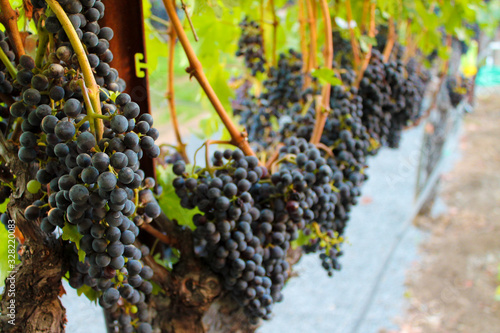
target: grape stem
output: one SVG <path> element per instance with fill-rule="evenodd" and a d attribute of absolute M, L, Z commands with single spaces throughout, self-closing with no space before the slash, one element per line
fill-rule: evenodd
<path fill-rule="evenodd" d="M 13 45 L 13 49 L 18 59 L 25 54 L 25 51 L 21 36 L 18 27 L 17 23 L 18 13 L 12 9 L 9 0 L 0 0 L 0 22 L 4 25 L 6 29 L 10 39 Z"/>
<path fill-rule="evenodd" d="M 334 157 L 334 153 L 333 152 L 329 147 L 322 143 L 318 143 L 314 145 L 318 148 L 326 152 L 327 154 L 328 155 L 333 158 Z"/>
<path fill-rule="evenodd" d="M 370 44 L 361 64 L 362 65 L 358 68 L 357 77 L 355 83 L 355 87 L 357 87 L 358 88 L 361 81 L 364 75 L 364 73 L 370 62 L 373 45 L 371 44 Z M 376 4 L 374 1 L 370 6 L 370 23 L 368 35 L 371 39 L 375 37 L 375 29 L 376 31 L 375 22 L 375 16 Z"/>
<path fill-rule="evenodd" d="M 84 48 L 77 34 L 75 29 L 67 15 L 57 0 L 45 0 L 58 19 L 70 41 L 72 47 L 77 57 L 83 76 L 85 85 L 88 87 L 88 92 L 91 108 L 86 111 L 101 115 L 101 106 L 99 92 L 99 87 L 97 84 Z M 103 125 L 102 120 L 96 119 L 94 126 L 96 141 L 99 142 L 103 134 Z M 86 92 L 86 89 L 82 89 L 82 92 Z"/>
<path fill-rule="evenodd" d="M 396 36 L 394 22 L 393 17 L 390 17 L 388 21 L 388 39 L 384 49 L 383 54 L 384 62 L 387 63 L 390 57 L 393 48 L 395 43 Z"/>
<path fill-rule="evenodd" d="M 46 52 L 47 50 L 47 46 L 49 42 L 49 34 L 47 30 L 43 27 L 42 26 L 42 19 L 39 19 L 37 30 L 39 37 L 39 44 L 36 51 L 35 62 L 37 68 L 42 68 L 43 64 L 43 60 Z"/>
<path fill-rule="evenodd" d="M 10 61 L 8 57 L 2 48 L 0 48 L 0 59 L 4 65 L 5 65 L 13 79 L 16 79 L 17 74 L 17 70 L 14 66 Z"/>
<path fill-rule="evenodd" d="M 181 0 L 181 7 L 185 13 L 187 19 L 190 26 L 190 28 L 193 34 L 193 36 L 196 42 L 198 42 L 199 38 L 198 37 L 195 29 L 190 16 L 187 11 L 187 7 L 183 0 Z"/>
<path fill-rule="evenodd" d="M 283 157 L 272 163 L 270 169 L 273 174 L 276 170 L 274 169 L 280 164 L 284 162 L 288 162 L 291 163 L 296 164 L 295 155 L 289 154 L 288 154 Z"/>
<path fill-rule="evenodd" d="M 185 52 L 190 64 L 190 65 L 187 71 L 190 75 L 195 77 L 206 94 L 214 108 L 223 122 L 231 137 L 231 143 L 241 149 L 246 155 L 255 156 L 255 155 L 248 142 L 246 136 L 245 137 L 241 131 L 240 132 L 224 108 L 220 100 L 213 89 L 203 71 L 202 65 L 195 53 L 189 41 L 176 12 L 174 2 L 169 0 L 162 0 L 165 6 L 173 27 L 176 32 Z"/>
<path fill-rule="evenodd" d="M 180 133 L 179 124 L 176 111 L 175 100 L 174 75 L 175 46 L 176 40 L 176 34 L 175 30 L 171 27 L 169 27 L 169 53 L 168 76 L 168 85 L 167 92 L 166 96 L 168 101 L 171 118 L 177 141 L 177 145 L 176 149 L 182 157 L 184 161 L 188 164 L 189 160 L 186 153 L 186 144 L 182 142 L 182 138 Z"/>
<path fill-rule="evenodd" d="M 277 65 L 277 28 L 279 24 L 276 13 L 274 2 L 274 0 L 269 0 L 269 6 L 271 7 L 271 11 L 273 16 L 273 23 L 272 21 L 273 29 L 273 36 L 272 55 L 272 65 L 275 66 Z"/>
<path fill-rule="evenodd" d="M 95 125 L 96 115 L 94 112 L 92 104 L 84 80 L 79 80 L 79 85 L 81 89 L 84 102 L 86 107 L 87 115 L 88 120 L 90 125 L 90 129 L 93 134 L 96 135 L 95 129 Z"/>
<path fill-rule="evenodd" d="M 280 150 L 284 145 L 285 144 L 281 143 L 275 148 L 273 155 L 272 154 L 270 158 L 266 163 L 266 165 L 265 165 L 268 170 L 270 170 L 273 164 L 278 158 L 280 154 Z"/>
<path fill-rule="evenodd" d="M 78 129 L 86 122 L 89 121 L 89 116 L 85 116 L 81 121 L 76 124 L 75 123 L 75 128 Z"/>
<path fill-rule="evenodd" d="M 358 69 L 360 62 L 359 47 L 354 31 L 352 24 L 353 19 L 352 14 L 351 2 L 350 0 L 346 0 L 345 5 L 346 14 L 347 22 L 349 27 L 350 39 L 352 50 L 354 61 L 354 68 Z"/>
<path fill-rule="evenodd" d="M 12 133 L 10 140 L 17 143 L 18 141 L 19 143 L 19 139 L 23 132 L 22 129 L 22 124 L 24 120 L 22 118 L 18 118 L 15 122 L 15 127 Z"/>
<path fill-rule="evenodd" d="M 194 157 L 194 163 L 192 169 L 192 173 L 196 172 L 195 171 L 196 165 L 196 157 L 198 152 L 204 147 L 205 147 L 205 168 L 200 171 L 201 172 L 205 171 L 209 171 L 211 175 L 213 175 L 213 171 L 218 168 L 212 168 L 210 164 L 209 153 L 209 145 L 212 144 L 227 144 L 232 145 L 232 141 L 216 140 L 206 140 L 196 151 Z"/>
<path fill-rule="evenodd" d="M 331 83 L 326 83 L 322 89 L 321 104 L 317 102 L 316 113 L 316 120 L 311 139 L 311 143 L 315 144 L 319 144 L 330 108 L 330 103 Z M 325 36 L 324 67 L 331 70 L 333 61 L 333 43 L 331 19 L 327 0 L 321 0 L 320 2 L 323 16 L 325 31 Z"/>

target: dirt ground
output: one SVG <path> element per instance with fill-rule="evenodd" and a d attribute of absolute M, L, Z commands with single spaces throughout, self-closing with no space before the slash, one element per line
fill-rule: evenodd
<path fill-rule="evenodd" d="M 495 300 L 495 291 L 500 282 L 498 278 L 500 257 L 500 96 L 479 100 L 474 113 L 465 116 L 465 130 L 461 143 L 462 157 L 451 172 L 443 176 L 441 181 L 442 185 L 441 197 L 448 207 L 448 212 L 436 218 L 420 216 L 414 223 L 431 234 L 421 247 L 421 260 L 412 267 L 407 275 L 407 294 L 409 308 L 404 317 L 394 320 L 401 326 L 400 333 L 460 332 L 482 333 L 500 332 L 500 302 Z"/>

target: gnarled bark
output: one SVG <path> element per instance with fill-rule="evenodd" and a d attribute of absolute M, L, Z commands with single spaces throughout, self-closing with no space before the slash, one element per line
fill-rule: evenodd
<path fill-rule="evenodd" d="M 48 235 L 40 229 L 38 224 L 27 221 L 24 216 L 24 209 L 37 199 L 36 195 L 30 194 L 26 189 L 28 181 L 35 178 L 37 168 L 35 164 L 28 165 L 17 159 L 17 155 L 12 148 L 11 144 L 5 141 L 2 134 L 0 138 L 0 145 L 2 149 L 2 158 L 6 161 L 5 165 L 16 175 L 15 191 L 12 195 L 8 207 L 8 214 L 26 240 L 23 246 L 22 262 L 18 264 L 6 281 L 6 287 L 0 305 L 1 312 L 0 321 L 0 332 L 20 332 L 24 333 L 41 332 L 49 332 L 53 333 L 64 332 L 65 310 L 58 297 L 62 289 L 61 279 L 64 272 L 62 243 L 52 235 Z M 10 315 L 9 304 L 15 304 L 15 319 Z M 13 294 L 10 288 L 11 284 L 16 287 Z"/>

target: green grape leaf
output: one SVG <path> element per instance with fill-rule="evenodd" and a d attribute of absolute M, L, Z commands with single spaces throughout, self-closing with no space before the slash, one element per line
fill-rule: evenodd
<path fill-rule="evenodd" d="M 7 206 L 10 201 L 10 199 L 8 198 L 1 204 L 0 205 L 0 213 L 5 213 L 7 210 Z"/>
<path fill-rule="evenodd" d="M 154 258 L 155 262 L 164 267 L 168 270 L 170 271 L 173 269 L 173 265 L 174 265 L 179 261 L 180 257 L 180 252 L 178 249 L 174 248 L 170 248 L 171 251 L 166 254 L 164 254 L 163 258 L 162 258 L 160 253 L 155 254 L 153 258 Z"/>
<path fill-rule="evenodd" d="M 359 37 L 360 42 L 360 46 L 363 52 L 365 52 L 365 53 L 369 51 L 369 46 L 377 46 L 377 42 L 375 38 L 369 36 L 363 35 Z"/>
<path fill-rule="evenodd" d="M 92 302 L 96 303 L 97 305 L 97 301 L 100 296 L 100 292 L 99 292 L 88 286 L 84 284 L 83 286 L 77 289 L 77 293 L 79 297 L 80 296 L 83 294 Z"/>
<path fill-rule="evenodd" d="M 306 236 L 302 230 L 301 231 L 300 229 L 298 238 L 291 242 L 291 245 L 292 249 L 295 249 L 302 246 L 309 244 L 312 238 L 313 238 L 313 234 L 312 233 L 308 236 Z"/>
<path fill-rule="evenodd" d="M 342 83 L 341 79 L 338 78 L 335 73 L 332 69 L 324 68 L 320 68 L 318 69 L 317 69 L 312 72 L 312 76 L 319 79 L 322 84 L 330 84 L 333 86 L 341 85 Z"/>
<path fill-rule="evenodd" d="M 186 226 L 193 230 L 195 229 L 193 222 L 193 216 L 201 211 L 194 209 L 191 210 L 183 208 L 180 204 L 180 198 L 178 197 L 172 184 L 173 180 L 176 176 L 172 171 L 173 165 L 166 166 L 168 167 L 158 166 L 157 169 L 157 176 L 158 182 L 163 188 L 163 194 L 157 199 L 162 210 L 169 219 L 176 220 L 179 225 Z M 191 170 L 188 165 L 188 170 Z"/>
<path fill-rule="evenodd" d="M 66 223 L 66 224 L 62 229 L 63 233 L 61 237 L 62 237 L 63 240 L 68 240 L 74 243 L 75 243 L 76 246 L 78 250 L 78 256 L 80 261 L 83 262 L 85 261 L 85 253 L 80 247 L 80 241 L 83 236 L 79 233 L 76 225 L 72 225 L 68 223 Z"/>
<path fill-rule="evenodd" d="M 161 293 L 165 294 L 165 292 L 162 288 L 161 286 L 160 286 L 156 283 L 152 281 L 149 282 L 151 283 L 153 287 L 152 292 L 153 295 L 159 295 L 157 294 Z"/>
<path fill-rule="evenodd" d="M 221 122 L 215 112 L 210 112 L 208 116 L 203 119 L 201 119 L 199 123 L 199 127 L 202 131 L 196 131 L 194 134 L 198 137 L 202 139 L 209 137 L 213 137 L 214 135 L 218 133 L 221 125 Z"/>

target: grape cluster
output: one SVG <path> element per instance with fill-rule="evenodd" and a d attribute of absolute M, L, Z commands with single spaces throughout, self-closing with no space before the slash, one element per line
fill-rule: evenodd
<path fill-rule="evenodd" d="M 187 173 L 184 161 L 175 162 L 173 170 L 178 176 L 173 183 L 182 206 L 189 209 L 197 208 L 202 212 L 194 217 L 193 221 L 197 228 L 194 232 L 196 254 L 207 260 L 211 268 L 222 276 L 224 286 L 245 309 L 250 317 L 269 318 L 273 303 L 283 300 L 281 291 L 288 276 L 289 265 L 286 260 L 287 251 L 290 247 L 290 242 L 298 238 L 299 233 L 314 223 L 322 224 L 334 219 L 335 206 L 339 197 L 332 187 L 334 179 L 334 173 L 319 150 L 305 140 L 293 137 L 285 139 L 285 146 L 280 149 L 278 159 L 272 168 L 277 170 L 270 175 L 269 181 L 263 179 L 268 177 L 268 170 L 259 164 L 258 158 L 245 156 L 239 149 L 213 153 L 214 167 L 195 170 L 193 174 Z"/>
<path fill-rule="evenodd" d="M 453 107 L 457 107 L 467 94 L 471 84 L 469 79 L 462 76 L 458 77 L 459 78 L 453 77 L 447 77 L 446 85 L 448 92 L 451 104 Z"/>
<path fill-rule="evenodd" d="M 0 93 L 11 95 L 16 95 L 16 91 L 12 84 L 10 75 L 5 65 L 0 60 Z M 9 61 L 13 63 L 15 59 L 15 55 L 11 48 L 4 32 L 0 30 L 0 47 L 6 55 Z"/>
<path fill-rule="evenodd" d="M 266 273 L 265 264 L 284 256 L 284 250 L 264 248 L 259 236 L 266 237 L 272 233 L 273 211 L 261 211 L 254 206 L 254 201 L 250 192 L 263 176 L 267 175 L 267 170 L 259 165 L 259 161 L 254 157 L 245 157 L 240 150 L 222 152 L 218 151 L 214 153 L 215 172 L 207 169 L 200 169 L 193 175 L 187 174 L 184 161 L 175 162 L 173 170 L 178 176 L 173 183 L 182 206 L 190 209 L 197 207 L 202 213 L 195 216 L 193 221 L 197 227 L 194 233 L 195 251 L 200 257 L 205 258 L 212 269 L 222 275 L 224 286 L 245 309 L 251 317 L 264 317 L 269 314 L 274 301 L 272 280 Z M 263 223 L 265 227 L 258 228 Z M 256 229 L 261 229 L 257 234 Z"/>
<path fill-rule="evenodd" d="M 302 90 L 304 83 L 304 76 L 302 72 L 302 67 L 303 63 L 301 54 L 291 49 L 285 54 L 280 54 L 277 66 L 271 67 L 267 78 L 263 83 L 264 88 L 262 94 L 259 99 L 264 100 L 269 107 L 273 108 L 275 116 L 280 115 L 287 106 L 299 102 L 305 94 L 309 93 L 309 90 L 304 92 Z"/>
<path fill-rule="evenodd" d="M 402 56 L 404 53 L 404 48 L 396 44 L 392 50 L 391 57 L 388 62 L 384 64 L 386 81 L 390 89 L 390 98 L 383 106 L 384 112 L 389 112 L 391 115 L 390 125 L 386 143 L 388 147 L 393 148 L 399 147 L 402 132 L 406 126 L 417 120 L 422 114 L 421 106 L 426 84 L 417 73 L 416 62 L 410 62 L 405 66 L 402 61 Z"/>
<path fill-rule="evenodd" d="M 367 178 L 365 173 L 367 156 L 375 154 L 377 146 L 371 138 L 362 122 L 362 100 L 357 94 L 357 89 L 352 86 L 356 77 L 352 70 L 345 70 L 341 75 L 342 85 L 331 87 L 330 110 L 320 142 L 329 149 L 329 154 L 323 151 L 322 154 L 326 159 L 327 164 L 332 171 L 331 185 L 335 190 L 336 199 L 334 211 L 327 218 L 315 220 L 319 225 L 320 231 L 327 234 L 329 238 L 334 239 L 341 236 L 349 219 L 352 206 L 357 204 L 357 199 L 361 194 L 361 186 Z M 289 117 L 288 121 L 283 127 L 281 133 L 284 138 L 296 135 L 306 140 L 310 140 L 315 122 L 315 105 L 314 102 L 303 116 L 300 104 L 296 108 L 296 112 Z M 333 270 L 340 269 L 337 257 L 342 254 L 338 246 L 332 247 L 320 246 L 321 242 L 317 239 L 312 239 L 310 244 L 303 247 L 308 252 L 320 252 L 320 257 L 326 270 L 331 275 Z"/>
<path fill-rule="evenodd" d="M 390 103 L 391 93 L 390 87 L 386 80 L 386 72 L 381 53 L 376 49 L 372 51 L 372 55 L 359 86 L 359 94 L 363 102 L 363 113 L 362 120 L 370 135 L 373 138 L 383 146 L 387 146 L 387 138 L 391 124 L 391 111 L 383 108 Z"/>
<path fill-rule="evenodd" d="M 332 31 L 332 37 L 334 48 L 334 60 L 343 68 L 348 67 L 352 67 L 353 61 L 353 57 L 352 46 L 349 40 L 347 35 L 344 35 L 345 32 L 337 30 Z"/>
<path fill-rule="evenodd" d="M 155 141 L 160 134 L 153 126 L 153 117 L 148 114 L 140 114 L 139 104 L 133 102 L 128 94 L 118 93 L 126 87 L 116 71 L 108 65 L 112 58 L 108 42 L 113 36 L 113 30 L 100 26 L 96 21 L 104 15 L 104 4 L 98 0 L 59 0 L 88 52 L 88 58 L 101 90 L 99 96 L 102 115 L 96 115 L 94 107 L 84 96 L 82 79 L 78 60 L 58 19 L 47 12 L 45 28 L 54 38 L 54 47 L 41 68 L 37 67 L 34 60 L 26 55 L 20 57 L 17 76 L 12 86 L 22 93 L 9 110 L 11 116 L 21 122 L 22 133 L 20 137 L 19 160 L 28 163 L 38 162 L 39 168 L 35 179 L 46 195 L 26 208 L 24 215 L 29 221 L 41 220 L 41 230 L 51 232 L 58 228 L 74 228 L 82 236 L 77 245 L 85 256 L 85 263 L 79 262 L 74 250 L 70 250 L 70 284 L 78 289 L 84 284 L 98 291 L 100 305 L 123 315 L 114 322 L 124 332 L 152 332 L 145 299 L 152 291 L 152 269 L 141 262 L 142 252 L 134 245 L 141 225 L 159 216 L 160 208 L 152 192 L 156 182 L 151 178 L 147 178 L 140 168 L 140 160 L 144 155 L 155 159 L 161 152 Z M 97 133 L 102 133 L 102 138 L 97 139 Z M 40 2 L 39 7 L 44 8 L 44 2 Z"/>
<path fill-rule="evenodd" d="M 280 136 L 278 130 L 280 123 L 286 123 L 288 118 L 302 110 L 302 104 L 318 92 L 316 83 L 314 80 L 312 87 L 307 89 L 303 89 L 304 83 L 304 76 L 302 72 L 302 56 L 291 48 L 287 54 L 280 54 L 278 65 L 270 68 L 267 79 L 263 83 L 263 90 L 259 96 L 255 96 L 249 93 L 250 87 L 247 85 L 242 85 L 242 90 L 235 101 L 233 101 L 233 108 L 234 114 L 240 118 L 240 124 L 245 125 L 250 143 L 256 151 L 262 151 L 267 148 L 278 140 Z"/>
<path fill-rule="evenodd" d="M 253 77 L 259 72 L 264 72 L 266 61 L 264 55 L 263 39 L 260 24 L 245 17 L 240 23 L 239 25 L 241 29 L 241 35 L 238 41 L 238 49 L 235 56 L 243 56 L 244 58 L 245 65 L 250 71 Z"/>
<path fill-rule="evenodd" d="M 58 0 L 68 16 L 79 38 L 88 51 L 88 58 L 90 65 L 95 72 L 95 78 L 98 85 L 103 89 L 120 92 L 124 90 L 126 85 L 124 80 L 119 78 L 118 70 L 110 67 L 109 63 L 113 60 L 113 54 L 109 47 L 109 41 L 113 38 L 114 34 L 112 29 L 108 27 L 101 27 L 97 21 L 104 17 L 105 9 L 104 3 L 100 0 Z M 64 62 L 67 68 L 78 68 L 78 60 L 72 49 L 69 39 L 61 24 L 55 15 L 51 13 L 45 21 L 45 29 L 54 36 L 58 42 L 58 47 L 53 54 L 49 55 L 49 60 L 53 60 L 56 63 Z M 34 7 L 46 8 L 45 1 L 33 1 Z"/>
<path fill-rule="evenodd" d="M 20 140 L 21 147 L 18 154 L 21 161 L 32 162 L 39 157 L 40 169 L 37 173 L 37 181 L 47 187 L 48 197 L 27 207 L 24 216 L 31 221 L 41 218 L 41 229 L 50 233 L 57 227 L 63 228 L 68 225 L 75 225 L 82 236 L 79 246 L 85 253 L 89 263 L 90 288 L 98 286 L 90 278 L 102 280 L 100 304 L 106 308 L 116 305 L 120 295 L 131 304 L 135 304 L 152 291 L 152 285 L 141 276 L 142 272 L 151 270 L 140 263 L 141 253 L 133 244 L 139 233 L 139 227 L 142 223 L 149 222 L 160 214 L 160 209 L 150 190 L 154 185 L 154 179 L 144 177 L 139 160 L 145 154 L 151 157 L 159 156 L 159 148 L 153 143 L 159 134 L 152 126 L 152 117 L 146 113 L 135 119 L 139 114 L 139 108 L 126 93 L 117 97 L 116 104 L 102 104 L 109 120 L 104 122 L 104 138 L 97 143 L 87 119 L 86 108 L 78 99 L 72 98 L 60 103 L 54 110 L 50 105 L 39 102 L 34 105 L 33 101 L 26 97 L 28 90 L 38 91 L 30 87 L 23 95 L 23 100 L 13 105 L 10 109 L 22 107 L 26 108 L 24 118 L 29 127 L 24 127 Z M 134 288 L 133 292 L 118 290 L 115 286 L 124 281 Z M 138 208 L 135 203 L 137 195 L 140 203 Z M 38 145 L 39 140 L 43 142 L 45 147 Z"/>

